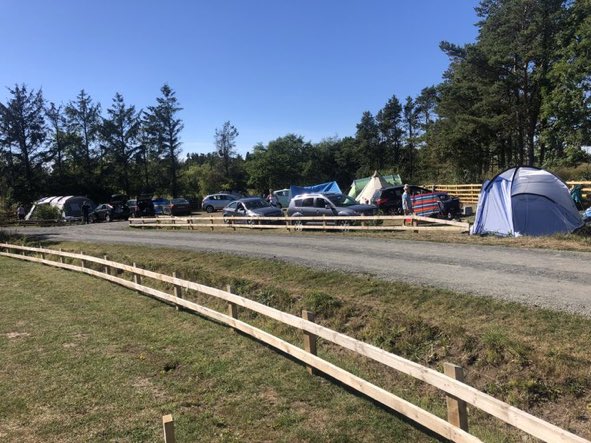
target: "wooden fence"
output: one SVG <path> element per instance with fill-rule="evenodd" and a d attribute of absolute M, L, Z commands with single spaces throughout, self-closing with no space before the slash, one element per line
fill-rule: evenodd
<path fill-rule="evenodd" d="M 312 371 L 319 371 L 405 416 L 447 439 L 458 442 L 476 442 L 481 441 L 468 432 L 467 403 L 539 439 L 549 442 L 590 442 L 582 438 L 501 401 L 462 382 L 458 376 L 460 371 L 453 365 L 447 365 L 444 374 L 315 323 L 309 313 L 303 312 L 302 318 L 276 309 L 232 293 L 179 278 L 174 274 L 170 276 L 128 265 L 88 255 L 43 248 L 37 248 L 4 243 L 0 243 L 0 255 L 53 266 L 96 276 L 153 297 L 162 301 L 228 325 L 301 361 Z M 315 355 L 317 336 L 343 347 L 431 385 L 445 392 L 448 399 L 448 421 L 441 418 Z M 300 330 L 305 334 L 304 349 L 298 347 L 238 319 L 238 307 L 242 307 Z M 182 298 L 181 288 L 212 296 L 227 302 L 229 311 L 225 314 Z M 142 284 L 143 277 L 174 285 L 173 295 Z M 112 275 L 114 269 L 127 273 L 127 278 Z M 100 270 L 91 269 L 91 263 Z M 73 263 L 65 263 L 67 258 Z"/>
<path fill-rule="evenodd" d="M 332 216 L 310 217 L 289 217 L 285 215 L 281 217 L 232 217 L 212 216 L 182 217 L 162 216 L 147 218 L 129 218 L 129 226 L 137 228 L 186 228 L 190 230 L 196 228 L 221 229 L 253 228 L 260 229 L 280 229 L 290 231 L 315 230 L 360 231 L 442 231 L 465 232 L 470 230 L 470 223 L 412 215 L 406 216 Z"/>
<path fill-rule="evenodd" d="M 478 202 L 479 194 L 483 184 L 432 184 L 423 186 L 428 189 L 433 189 L 434 186 L 436 190 L 447 192 L 451 195 L 459 197 L 463 205 L 470 204 L 476 205 Z M 582 194 L 586 199 L 591 200 L 591 181 L 567 181 L 566 183 L 569 188 L 574 185 L 582 185 Z"/>

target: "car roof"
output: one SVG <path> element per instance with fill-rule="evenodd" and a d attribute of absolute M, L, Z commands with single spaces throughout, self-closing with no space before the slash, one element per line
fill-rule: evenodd
<path fill-rule="evenodd" d="M 330 192 L 332 193 L 311 193 L 299 194 L 295 196 L 293 197 L 295 198 L 307 197 L 306 198 L 312 197 L 323 196 L 325 197 L 342 195 L 344 194 L 334 193 Z"/>
<path fill-rule="evenodd" d="M 235 200 L 235 201 L 240 202 L 255 201 L 259 200 L 261 201 L 265 201 L 259 197 L 246 197 L 248 198 L 243 198 Z"/>

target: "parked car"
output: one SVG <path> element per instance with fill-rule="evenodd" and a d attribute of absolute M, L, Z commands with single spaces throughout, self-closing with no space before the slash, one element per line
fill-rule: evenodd
<path fill-rule="evenodd" d="M 128 199 L 126 203 L 130 211 L 130 214 L 135 214 L 137 210 L 137 200 L 135 199 Z"/>
<path fill-rule="evenodd" d="M 206 210 L 208 213 L 212 213 L 218 210 L 222 210 L 231 202 L 237 199 L 237 197 L 233 195 L 224 193 L 220 193 L 216 194 L 208 195 L 202 200 L 202 208 Z"/>
<path fill-rule="evenodd" d="M 409 186 L 415 212 L 417 215 L 432 216 L 440 216 L 450 218 L 457 217 L 460 213 L 460 202 L 457 197 L 453 197 L 442 191 L 431 191 L 415 185 Z M 397 185 L 384 188 L 375 192 L 371 200 L 378 208 L 386 214 L 395 215 L 399 215 L 403 214 L 402 207 L 402 195 L 404 190 L 402 185 Z"/>
<path fill-rule="evenodd" d="M 260 224 L 264 222 L 264 217 L 282 217 L 282 210 L 271 205 L 259 197 L 252 197 L 250 198 L 243 198 L 229 203 L 223 210 L 224 221 L 227 223 L 229 222 L 228 218 L 235 217 L 249 217 L 249 220 L 237 220 L 236 223 Z M 278 221 L 271 221 L 268 223 L 278 223 Z"/>
<path fill-rule="evenodd" d="M 105 203 L 97 206 L 93 211 L 89 213 L 89 221 L 92 223 L 103 221 L 110 222 L 116 219 L 123 219 L 122 212 L 115 212 L 113 207 L 109 204 Z"/>
<path fill-rule="evenodd" d="M 170 215 L 171 213 L 171 203 L 169 199 L 163 198 L 154 198 L 156 199 L 152 199 L 152 200 L 154 207 L 154 211 L 156 215 Z"/>
<path fill-rule="evenodd" d="M 130 216 L 131 212 L 129 207 L 127 203 L 128 196 L 123 194 L 115 194 L 111 196 L 109 204 L 112 208 L 111 213 L 111 219 L 123 219 L 127 220 Z"/>
<path fill-rule="evenodd" d="M 287 212 L 288 216 L 360 216 L 364 215 L 368 216 L 377 214 L 377 207 L 374 205 L 360 204 L 347 195 L 335 193 L 311 193 L 309 194 L 303 194 L 295 196 L 290 202 Z M 352 224 L 350 220 L 344 220 L 335 224 L 347 225 Z"/>
<path fill-rule="evenodd" d="M 282 190 L 277 190 L 273 192 L 274 195 L 277 202 L 277 207 L 280 208 L 287 208 L 289 205 L 290 200 L 289 197 L 289 189 L 280 189 Z"/>
<path fill-rule="evenodd" d="M 154 204 L 152 200 L 152 194 L 141 194 L 136 197 L 136 208 L 134 214 L 135 217 L 141 217 L 148 216 L 146 217 L 154 216 L 155 214 Z"/>
<path fill-rule="evenodd" d="M 182 215 L 191 215 L 191 209 L 189 201 L 184 198 L 176 198 L 171 200 L 170 205 L 170 214 L 175 216 Z"/>

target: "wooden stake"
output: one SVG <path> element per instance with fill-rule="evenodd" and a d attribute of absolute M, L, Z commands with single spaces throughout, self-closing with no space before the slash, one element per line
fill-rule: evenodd
<path fill-rule="evenodd" d="M 164 443 L 176 443 L 175 437 L 174 426 L 174 421 L 172 415 L 169 414 L 162 417 L 163 428 L 164 436 Z"/>
<path fill-rule="evenodd" d="M 228 315 L 232 317 L 233 318 L 238 319 L 238 307 L 235 303 L 229 302 L 228 303 Z M 226 288 L 227 292 L 232 292 L 231 288 L 232 287 L 228 284 Z"/>
<path fill-rule="evenodd" d="M 173 290 L 173 295 L 178 298 L 183 298 L 182 295 L 182 289 L 180 286 L 176 285 L 174 285 Z M 177 274 L 175 270 L 174 272 L 173 270 L 172 277 L 176 279 L 177 278 Z M 176 306 L 176 310 L 179 310 L 180 308 L 177 304 Z"/>
<path fill-rule="evenodd" d="M 84 259 L 81 259 L 81 267 L 84 268 L 86 267 L 86 263 Z M 83 255 L 83 251 L 80 251 L 80 254 Z"/>
<path fill-rule="evenodd" d="M 304 331 L 304 349 L 308 352 L 314 355 L 317 355 L 317 336 L 308 332 Z M 302 318 L 311 322 L 315 322 L 315 314 L 312 312 L 306 310 L 302 310 Z M 318 373 L 316 369 L 310 366 L 307 366 L 307 370 L 310 375 L 315 375 Z"/>
<path fill-rule="evenodd" d="M 136 285 L 140 285 L 141 283 L 141 276 L 135 273 L 133 275 L 133 280 Z M 132 265 L 135 269 L 137 267 L 135 262 L 134 261 Z M 137 290 L 138 293 L 141 291 Z"/>
<path fill-rule="evenodd" d="M 111 274 L 110 266 L 106 265 L 104 267 L 104 272 L 107 274 Z M 104 255 L 104 260 L 108 260 L 108 256 L 106 255 Z"/>
<path fill-rule="evenodd" d="M 64 257 L 60 255 L 59 257 L 59 261 L 60 263 L 64 263 Z M 60 247 L 59 252 L 62 252 L 62 248 L 61 249 Z"/>
<path fill-rule="evenodd" d="M 448 394 L 446 397 L 448 416 L 448 422 L 460 428 L 465 431 L 468 431 L 468 426 L 467 405 L 465 401 L 460 400 L 456 397 Z M 463 383 L 464 375 L 462 367 L 446 362 L 444 365 L 444 374 Z"/>

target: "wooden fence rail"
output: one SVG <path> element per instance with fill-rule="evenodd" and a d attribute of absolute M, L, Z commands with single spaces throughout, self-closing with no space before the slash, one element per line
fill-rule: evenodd
<path fill-rule="evenodd" d="M 483 184 L 431 184 L 429 185 L 423 185 L 426 189 L 431 189 L 435 188 L 436 190 L 443 191 L 455 196 L 459 197 L 463 204 L 477 204 L 479 195 Z M 583 194 L 587 199 L 591 199 L 591 181 L 566 181 L 566 185 L 570 187 L 574 185 L 581 185 Z"/>
<path fill-rule="evenodd" d="M 329 216 L 307 217 L 235 217 L 210 216 L 188 217 L 180 217 L 164 216 L 145 218 L 129 218 L 129 226 L 137 228 L 185 228 L 191 230 L 197 228 L 207 228 L 212 230 L 216 228 L 235 229 L 239 228 L 256 229 L 280 229 L 289 231 L 314 230 L 353 231 L 440 231 L 467 232 L 470 228 L 470 223 L 413 215 L 407 216 Z"/>
<path fill-rule="evenodd" d="M 451 377 L 325 327 L 305 318 L 286 313 L 232 293 L 175 277 L 92 256 L 55 250 L 0 243 L 0 255 L 45 264 L 92 275 L 151 296 L 168 303 L 219 321 L 274 347 L 292 356 L 307 365 L 334 378 L 448 439 L 460 442 L 480 441 L 462 428 L 467 428 L 467 418 L 462 416 L 464 410 L 463 401 L 535 437 L 547 442 L 589 442 L 582 438 L 503 402 L 464 383 L 456 376 Z M 422 409 L 413 404 L 318 357 L 310 350 L 302 349 L 268 333 L 239 320 L 237 310 L 230 308 L 230 316 L 184 299 L 138 283 L 138 276 L 149 278 L 212 296 L 236 306 L 240 306 L 296 328 L 312 336 L 319 337 L 374 360 L 436 387 L 452 397 L 450 403 L 452 410 L 447 412 L 453 424 Z M 131 279 L 115 276 L 112 269 L 118 269 L 131 274 Z M 111 273 L 94 270 L 88 266 L 92 263 L 104 271 L 107 266 Z M 63 258 L 79 261 L 81 266 L 62 262 Z M 43 257 L 24 255 L 28 253 L 39 254 Z"/>

